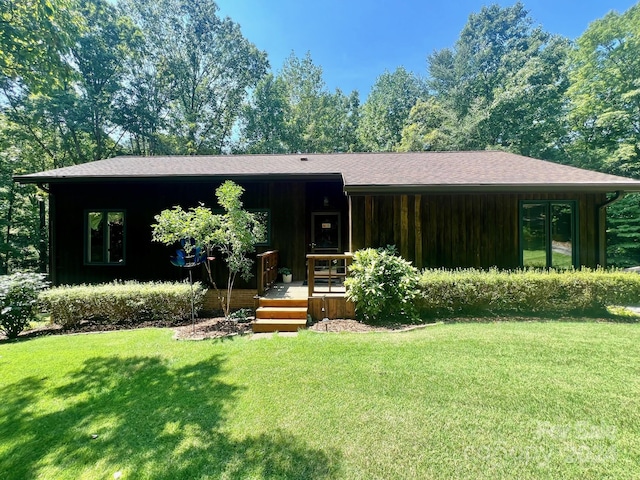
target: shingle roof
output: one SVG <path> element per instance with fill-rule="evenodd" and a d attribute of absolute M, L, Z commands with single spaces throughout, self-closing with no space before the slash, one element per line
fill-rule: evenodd
<path fill-rule="evenodd" d="M 45 183 L 73 181 L 221 177 L 233 178 L 278 177 L 315 177 L 342 176 L 345 191 L 351 192 L 415 190 L 420 191 L 555 191 L 570 190 L 611 191 L 615 190 L 640 191 L 640 181 L 558 164 L 500 151 L 466 151 L 462 152 L 371 153 L 333 154 L 184 156 L 145 157 L 123 156 L 27 175 L 14 177 L 20 183 Z"/>

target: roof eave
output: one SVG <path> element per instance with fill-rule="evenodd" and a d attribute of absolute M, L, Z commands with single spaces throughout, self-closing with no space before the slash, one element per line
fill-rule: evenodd
<path fill-rule="evenodd" d="M 345 185 L 344 191 L 350 195 L 385 194 L 397 194 L 452 193 L 563 193 L 567 192 L 578 193 L 604 193 L 616 191 L 621 191 L 627 193 L 640 193 L 640 182 L 636 183 L 578 183 L 556 184 L 451 184 L 417 185 Z"/>
<path fill-rule="evenodd" d="M 277 180 L 300 179 L 327 180 L 333 180 L 343 178 L 339 172 L 333 173 L 261 173 L 247 174 L 243 173 L 225 174 L 205 174 L 183 175 L 116 175 L 68 176 L 41 176 L 21 175 L 12 177 L 14 181 L 23 184 L 69 183 L 119 182 L 134 182 L 138 181 L 151 182 L 185 181 L 206 181 L 216 178 L 220 179 L 251 180 Z"/>

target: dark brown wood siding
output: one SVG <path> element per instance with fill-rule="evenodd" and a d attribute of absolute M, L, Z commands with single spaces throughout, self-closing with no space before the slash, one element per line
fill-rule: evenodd
<path fill-rule="evenodd" d="M 178 280 L 186 277 L 186 272 L 170 264 L 169 258 L 176 250 L 151 241 L 151 227 L 155 216 L 164 209 L 179 205 L 185 209 L 203 203 L 217 210 L 215 190 L 225 179 L 207 181 L 155 182 L 144 181 L 75 183 L 51 184 L 51 265 L 52 279 L 55 284 L 95 283 L 131 279 L 143 281 L 154 280 Z M 274 249 L 280 250 L 280 265 L 291 267 L 295 279 L 302 280 L 306 275 L 306 254 L 310 239 L 311 212 L 327 210 L 341 212 L 343 238 L 342 249 L 348 249 L 348 216 L 347 199 L 342 190 L 342 182 L 337 178 L 335 181 L 286 181 L 282 180 L 262 181 L 236 181 L 246 189 L 242 199 L 246 209 L 269 209 L 271 216 L 271 235 L 269 245 L 257 247 L 258 252 Z M 126 259 L 124 264 L 111 266 L 85 265 L 85 211 L 94 209 L 120 209 L 126 211 L 125 239 Z M 216 260 L 215 280 L 220 288 L 226 288 L 226 270 L 221 260 Z M 236 288 L 255 288 L 255 276 L 250 282 L 237 281 Z"/>
<path fill-rule="evenodd" d="M 423 194 L 419 195 L 376 195 L 354 196 L 350 197 L 352 222 L 351 251 L 366 247 L 380 247 L 395 243 L 402 255 L 419 267 L 444 268 L 466 267 L 487 268 L 495 266 L 501 268 L 516 268 L 520 266 L 519 242 L 519 209 L 521 200 L 574 200 L 577 204 L 579 259 L 580 265 L 595 267 L 599 260 L 599 230 L 598 207 L 606 198 L 600 194 Z"/>

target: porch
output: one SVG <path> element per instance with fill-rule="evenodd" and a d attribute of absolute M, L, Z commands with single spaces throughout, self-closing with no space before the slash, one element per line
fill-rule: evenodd
<path fill-rule="evenodd" d="M 344 280 L 348 277 L 348 267 L 352 261 L 352 255 L 348 253 L 342 254 L 307 254 L 307 279 L 288 283 L 277 283 L 279 252 L 275 250 L 259 254 L 257 259 L 258 283 L 256 319 L 253 325 L 253 332 L 294 331 L 306 327 L 308 321 L 319 321 L 323 319 L 355 318 L 354 304 L 346 300 Z"/>

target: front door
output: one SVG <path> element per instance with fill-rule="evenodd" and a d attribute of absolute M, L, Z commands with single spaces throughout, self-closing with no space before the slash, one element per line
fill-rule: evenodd
<path fill-rule="evenodd" d="M 311 231 L 311 238 L 310 251 L 313 253 L 339 253 L 341 250 L 341 220 L 339 212 L 312 212 Z"/>

